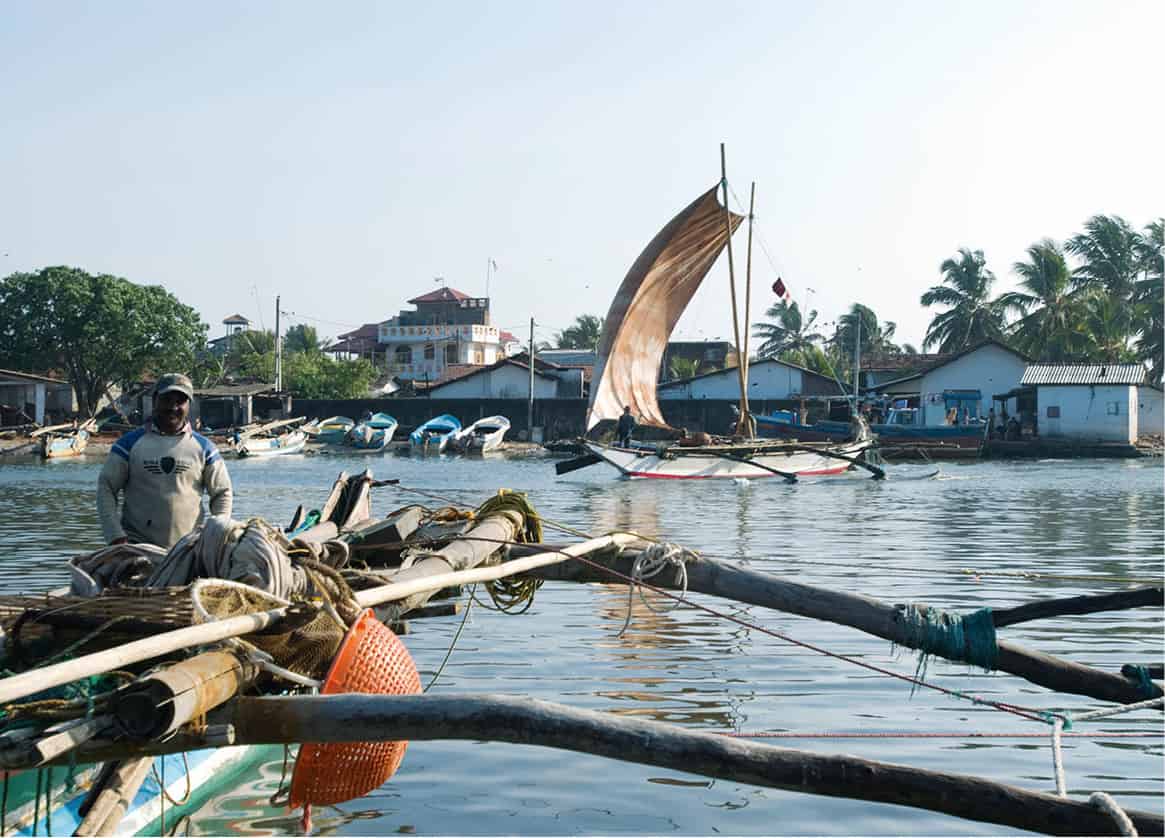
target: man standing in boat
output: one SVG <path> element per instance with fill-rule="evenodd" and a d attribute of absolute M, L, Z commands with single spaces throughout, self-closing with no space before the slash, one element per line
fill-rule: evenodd
<path fill-rule="evenodd" d="M 202 513 L 202 494 L 208 494 L 211 515 L 229 515 L 232 508 L 232 489 L 230 479 L 220 453 L 211 441 L 192 429 L 188 418 L 194 389 L 188 376 L 172 373 L 161 376 L 156 384 L 152 418 L 143 426 L 121 437 L 113 446 L 98 479 L 97 510 L 107 544 L 148 543 L 168 549 L 195 526 Z M 118 508 L 119 494 L 121 498 L 120 515 Z"/>
<path fill-rule="evenodd" d="M 617 433 L 620 447 L 626 448 L 630 447 L 632 434 L 636 426 L 636 421 L 634 416 L 632 415 L 630 405 L 624 407 L 624 413 L 618 418 Z"/>

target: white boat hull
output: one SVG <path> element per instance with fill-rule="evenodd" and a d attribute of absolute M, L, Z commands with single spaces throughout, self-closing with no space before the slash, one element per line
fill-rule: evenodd
<path fill-rule="evenodd" d="M 800 476 L 830 475 L 842 473 L 851 466 L 847 461 L 810 450 L 796 450 L 774 446 L 743 461 L 716 454 L 716 447 L 688 451 L 672 456 L 661 456 L 658 448 L 623 448 L 588 442 L 585 446 L 590 452 L 614 467 L 625 476 L 633 478 L 684 479 L 764 478 L 782 476 L 773 472 L 791 473 Z M 830 447 L 826 450 L 848 457 L 856 457 L 873 444 L 869 439 Z M 723 446 L 726 453 L 732 446 Z"/>
<path fill-rule="evenodd" d="M 245 440 L 238 449 L 239 458 L 252 457 L 266 457 L 301 453 L 306 445 L 306 435 L 298 431 L 275 438 L 258 438 Z"/>
<path fill-rule="evenodd" d="M 450 444 L 456 449 L 467 452 L 482 453 L 495 450 L 501 446 L 505 436 L 511 426 L 509 420 L 502 416 L 492 416 L 477 421 L 456 435 Z"/>

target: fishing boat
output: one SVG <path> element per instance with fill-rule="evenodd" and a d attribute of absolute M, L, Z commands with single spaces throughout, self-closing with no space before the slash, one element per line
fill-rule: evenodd
<path fill-rule="evenodd" d="M 342 444 L 346 436 L 356 423 L 351 418 L 340 416 L 334 416 L 319 421 L 316 432 L 316 441 L 327 444 Z"/>
<path fill-rule="evenodd" d="M 885 421 L 871 424 L 870 429 L 879 439 L 882 445 L 941 444 L 963 449 L 977 450 L 984 440 L 984 424 L 927 426 L 920 424 L 917 408 L 896 408 L 889 411 Z M 838 442 L 846 440 L 850 433 L 850 424 L 844 421 L 822 420 L 807 424 L 799 423 L 791 411 L 775 411 L 770 415 L 755 415 L 758 435 L 767 438 L 783 438 L 810 441 Z"/>
<path fill-rule="evenodd" d="M 355 425 L 349 432 L 346 438 L 346 444 L 359 451 L 371 452 L 383 451 L 391 441 L 398 426 L 397 419 L 385 413 L 377 413 Z"/>
<path fill-rule="evenodd" d="M 497 415 L 480 419 L 456 434 L 449 444 L 457 450 L 469 453 L 484 453 L 501 448 L 505 435 L 511 427 L 510 421 L 504 416 Z"/>
<path fill-rule="evenodd" d="M 306 444 L 306 434 L 298 430 L 270 436 L 252 436 L 238 443 L 237 452 L 238 458 L 257 457 L 267 457 L 302 453 Z"/>
<path fill-rule="evenodd" d="M 654 434 L 671 438 L 651 445 L 615 446 L 589 438 L 582 442 L 588 454 L 555 466 L 559 474 L 603 461 L 629 477 L 680 479 L 735 478 L 836 474 L 858 465 L 880 476 L 883 470 L 865 464 L 861 455 L 875 443 L 872 438 L 860 433 L 848 444 L 785 442 L 756 439 L 747 398 L 748 362 L 747 327 L 743 343 L 736 325 L 741 412 L 736 431 L 730 440 L 703 434 L 689 436 L 666 423 L 657 400 L 656 384 L 663 355 L 676 324 L 721 252 L 727 248 L 734 320 L 737 308 L 730 237 L 746 218 L 728 210 L 726 168 L 721 147 L 722 175 L 720 183 L 707 190 L 672 219 L 652 240 L 628 271 L 607 313 L 599 343 L 586 422 L 588 437 L 599 430 L 600 423 L 614 423 L 629 407 L 639 426 L 652 428 Z M 748 290 L 744 319 L 748 323 Z M 723 204 L 716 194 L 724 188 Z"/>
<path fill-rule="evenodd" d="M 53 426 L 36 431 L 31 435 L 38 439 L 41 456 L 46 459 L 56 459 L 77 456 L 85 451 L 90 437 L 96 429 L 96 423 L 90 420 L 79 425 L 69 424 Z"/>
<path fill-rule="evenodd" d="M 429 420 L 414 430 L 410 435 L 410 446 L 415 450 L 431 453 L 440 453 L 444 451 L 451 440 L 462 428 L 460 421 L 455 417 L 449 414 L 443 414 Z"/>

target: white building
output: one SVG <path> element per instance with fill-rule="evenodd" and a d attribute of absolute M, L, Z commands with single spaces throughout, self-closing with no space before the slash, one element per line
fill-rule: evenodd
<path fill-rule="evenodd" d="M 1001 343 L 989 340 L 950 356 L 921 372 L 877 385 L 877 392 L 892 396 L 908 396 L 918 393 L 921 424 L 927 426 L 943 426 L 951 409 L 957 409 L 961 419 L 964 409 L 970 419 L 985 418 L 992 405 L 992 396 L 1018 387 L 1029 359 Z"/>
<path fill-rule="evenodd" d="M 1165 435 L 1165 394 L 1159 385 L 1145 384 L 1138 387 L 1138 434 L 1143 435 L 1150 434 Z"/>
<path fill-rule="evenodd" d="M 1052 438 L 1067 438 L 1091 442 L 1135 443 L 1138 437 L 1139 389 L 1145 378 L 1145 368 L 1138 364 L 1032 364 L 1025 369 L 1021 384 L 1035 387 L 1040 436 Z"/>
<path fill-rule="evenodd" d="M 835 396 L 844 393 L 834 380 L 818 373 L 777 359 L 766 359 L 752 362 L 748 369 L 749 400 L 788 400 L 811 396 Z M 735 366 L 657 385 L 658 400 L 677 399 L 713 399 L 734 400 L 740 398 L 739 372 Z"/>
<path fill-rule="evenodd" d="M 471 297 L 455 289 L 442 288 L 407 301 L 417 307 L 416 311 L 401 311 L 399 315 L 379 324 L 377 338 L 383 349 L 390 374 L 402 380 L 435 381 L 441 378 L 449 366 L 465 364 L 479 366 L 491 365 L 504 356 L 499 330 L 489 322 L 489 299 Z"/>
<path fill-rule="evenodd" d="M 428 393 L 433 398 L 456 399 L 503 399 L 528 398 L 530 393 L 530 368 L 525 362 L 511 359 L 503 359 L 495 364 L 471 371 L 458 377 L 430 387 Z M 559 397 L 560 379 L 547 365 L 537 363 L 534 374 L 534 399 L 545 399 Z M 581 397 L 581 376 L 579 377 L 577 397 Z"/>

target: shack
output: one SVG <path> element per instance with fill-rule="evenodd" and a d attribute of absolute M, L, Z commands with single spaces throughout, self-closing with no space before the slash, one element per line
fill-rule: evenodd
<path fill-rule="evenodd" d="M 10 370 L 0 370 L 0 426 L 12 426 L 34 423 L 45 426 L 47 416 L 52 422 L 63 421 L 77 409 L 71 382 L 57 378 Z"/>
<path fill-rule="evenodd" d="M 1035 388 L 1039 433 L 1044 437 L 1069 439 L 1078 441 L 1134 444 L 1138 438 L 1139 388 L 1144 384 L 1146 372 L 1141 364 L 1057 364 L 1041 363 L 1028 365 L 1023 374 L 1021 385 Z"/>
<path fill-rule="evenodd" d="M 257 418 L 285 418 L 290 415 L 291 397 L 286 394 L 277 393 L 272 385 L 266 383 L 228 384 L 195 390 L 191 413 L 191 422 L 200 419 L 204 428 L 225 428 L 249 424 Z M 261 396 L 277 399 L 276 408 L 266 410 L 267 416 L 255 417 L 254 399 Z M 143 400 L 143 414 L 148 415 L 152 410 L 151 397 L 145 396 Z"/>

